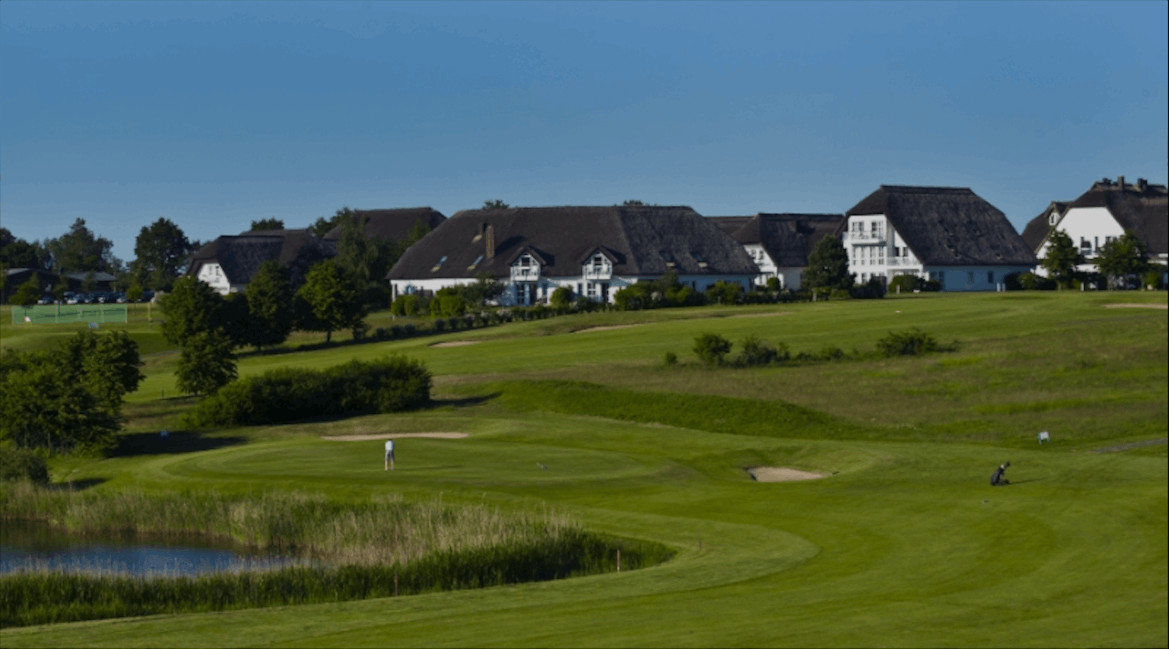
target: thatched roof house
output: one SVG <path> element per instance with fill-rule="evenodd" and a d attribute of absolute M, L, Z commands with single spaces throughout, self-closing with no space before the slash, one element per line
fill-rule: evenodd
<path fill-rule="evenodd" d="M 186 275 L 193 275 L 210 285 L 222 294 L 243 291 L 264 262 L 274 259 L 289 269 L 293 287 L 300 286 L 310 266 L 330 256 L 330 252 L 319 238 L 306 229 L 249 231 L 239 235 L 224 235 L 207 244 L 195 253 L 186 271 Z"/>
<path fill-rule="evenodd" d="M 671 270 L 698 291 L 719 280 L 736 281 L 746 285 L 759 270 L 736 241 L 689 207 L 645 206 L 580 207 L 567 206 L 476 210 L 460 211 L 406 251 L 388 275 L 396 294 L 434 290 L 446 286 L 469 283 L 484 275 L 509 284 L 501 303 L 529 304 L 543 301 L 559 286 L 569 286 L 576 294 L 608 301 L 615 290 L 640 280 L 657 278 Z"/>
<path fill-rule="evenodd" d="M 755 281 L 763 285 L 772 276 L 779 280 L 781 287 L 796 289 L 800 288 L 803 271 L 807 266 L 808 255 L 819 241 L 825 236 L 836 232 L 844 218 L 843 214 L 782 214 L 760 213 L 751 217 L 711 217 L 715 223 L 742 245 L 761 270 Z"/>
<path fill-rule="evenodd" d="M 1029 270 L 1036 265 L 1036 257 L 1002 212 L 968 188 L 883 185 L 847 212 L 839 230 L 850 257 L 850 267 L 861 283 L 874 277 L 886 281 L 899 274 L 911 274 L 940 281 L 944 290 L 996 290 L 1007 274 Z"/>

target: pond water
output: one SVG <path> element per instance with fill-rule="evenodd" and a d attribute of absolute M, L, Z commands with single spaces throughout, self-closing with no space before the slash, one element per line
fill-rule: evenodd
<path fill-rule="evenodd" d="M 137 576 L 189 576 L 213 572 L 266 569 L 305 562 L 298 558 L 244 550 L 226 542 L 219 542 L 203 537 L 163 537 L 134 534 L 78 535 L 40 522 L 7 520 L 0 523 L 0 575 L 22 570 L 49 570 L 67 572 L 113 573 Z"/>

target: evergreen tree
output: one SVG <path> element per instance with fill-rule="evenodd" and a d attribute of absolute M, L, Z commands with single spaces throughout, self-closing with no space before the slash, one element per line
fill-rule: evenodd
<path fill-rule="evenodd" d="M 849 271 L 847 253 L 840 238 L 834 235 L 828 235 L 818 241 L 808 258 L 808 266 L 803 277 L 803 287 L 813 289 L 821 288 L 836 289 L 849 289 L 853 284 L 853 278 Z"/>

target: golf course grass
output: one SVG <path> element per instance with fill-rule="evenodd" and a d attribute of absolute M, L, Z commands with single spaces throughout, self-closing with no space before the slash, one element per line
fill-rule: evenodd
<path fill-rule="evenodd" d="M 296 491 L 356 504 L 391 495 L 409 502 L 485 505 L 507 514 L 551 510 L 596 533 L 663 544 L 676 553 L 670 561 L 649 567 L 553 581 L 365 600 L 0 629 L 1 646 L 973 646 L 1162 647 L 1169 644 L 1169 462 L 1169 323 L 1165 293 L 1027 293 L 913 296 L 876 300 L 575 315 L 387 342 L 352 343 L 240 357 L 241 377 L 286 365 L 316 369 L 393 352 L 423 361 L 435 376 L 434 407 L 415 412 L 219 430 L 185 430 L 180 417 L 195 401 L 177 396 L 172 375 L 177 352 L 156 346 L 145 359 L 147 379 L 124 408 L 130 419 L 120 448 L 105 459 L 54 459 L 51 478 L 98 492 L 134 488 L 144 493 Z M 701 333 L 718 333 L 736 344 L 750 334 L 810 356 L 829 345 L 847 352 L 844 360 L 798 360 L 769 368 L 701 367 L 690 348 Z M 913 327 L 926 331 L 953 351 L 885 359 L 872 353 L 881 336 Z M 28 350 L 64 334 L 4 326 L 3 346 Z M 756 482 L 748 468 L 784 467 L 824 477 L 790 482 Z M 397 435 L 397 470 L 383 471 L 381 440 Z M 125 329 L 149 340 L 158 327 L 132 318 Z M 990 487 L 990 473 L 1008 460 L 1008 487 Z M 1036 442 L 1040 430 L 1050 431 L 1051 443 Z"/>

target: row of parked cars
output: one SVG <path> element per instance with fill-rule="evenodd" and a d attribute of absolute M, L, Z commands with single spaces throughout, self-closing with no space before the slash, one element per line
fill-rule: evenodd
<path fill-rule="evenodd" d="M 77 293 L 68 291 L 63 294 L 62 304 L 119 304 L 129 302 L 124 292 L 107 292 Z M 38 300 L 38 304 L 53 304 L 58 301 L 51 295 L 46 295 Z M 144 291 L 139 300 L 141 302 L 149 302 L 154 296 L 154 291 Z"/>

